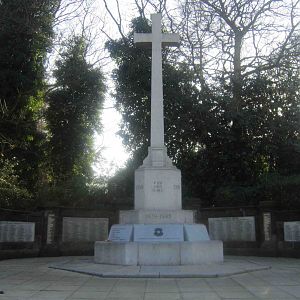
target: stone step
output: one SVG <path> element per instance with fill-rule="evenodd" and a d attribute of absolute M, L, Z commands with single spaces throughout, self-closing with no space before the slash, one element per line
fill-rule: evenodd
<path fill-rule="evenodd" d="M 99 241 L 95 243 L 95 249 L 94 262 L 103 264 L 126 265 L 189 265 L 215 263 L 223 263 L 223 245 L 222 241 L 210 241 L 188 242 L 178 242 L 160 243 L 154 242 L 150 243 L 146 242 L 105 242 Z"/>

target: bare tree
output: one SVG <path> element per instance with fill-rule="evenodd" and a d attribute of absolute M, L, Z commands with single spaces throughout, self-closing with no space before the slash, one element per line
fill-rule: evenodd
<path fill-rule="evenodd" d="M 185 48 L 185 54 L 194 70 L 202 85 L 206 82 L 205 75 L 218 76 L 232 81 L 233 89 L 233 109 L 238 113 L 241 109 L 241 93 L 244 78 L 258 72 L 262 72 L 282 65 L 285 53 L 298 45 L 294 42 L 294 38 L 299 32 L 299 1 L 271 0 L 237 0 L 233 1 L 225 0 L 201 0 L 186 0 L 181 7 L 181 30 Z"/>
<path fill-rule="evenodd" d="M 244 79 L 257 73 L 280 67 L 285 62 L 284 58 L 287 54 L 296 58 L 298 54 L 293 49 L 299 48 L 299 40 L 294 37 L 299 36 L 300 22 L 300 0 L 179 0 L 176 8 L 173 2 L 164 0 L 133 0 L 139 16 L 146 18 L 149 12 L 162 12 L 167 30 L 179 32 L 182 40 L 180 49 L 177 53 L 175 62 L 184 64 L 193 70 L 194 77 L 193 81 L 202 89 L 216 83 L 220 78 L 226 81 L 230 80 L 232 84 L 232 110 L 238 113 L 242 108 L 241 96 Z M 114 12 L 108 5 L 108 0 L 102 0 L 105 4 L 106 10 L 117 27 L 121 36 L 125 37 L 122 25 L 121 1 L 115 0 L 118 9 Z"/>

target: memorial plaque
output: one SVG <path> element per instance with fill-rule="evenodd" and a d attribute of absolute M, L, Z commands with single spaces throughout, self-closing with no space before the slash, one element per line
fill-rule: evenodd
<path fill-rule="evenodd" d="M 63 242 L 91 242 L 105 240 L 107 239 L 108 231 L 108 218 L 89 218 L 67 217 L 63 217 L 63 233 L 62 238 Z"/>
<path fill-rule="evenodd" d="M 295 241 L 299 242 L 300 240 L 300 221 L 295 221 L 291 222 L 284 222 L 284 240 L 287 241 Z"/>
<path fill-rule="evenodd" d="M 35 238 L 35 223 L 31 222 L 24 222 L 4 221 L 0 221 L 0 242 L 34 242 Z"/>
<path fill-rule="evenodd" d="M 117 242 L 127 242 L 132 241 L 133 237 L 133 225 L 122 225 L 116 224 L 112 226 L 110 231 L 108 240 L 110 241 Z"/>
<path fill-rule="evenodd" d="M 271 239 L 271 213 L 264 213 L 263 216 L 263 221 L 264 237 L 265 241 L 270 241 Z"/>
<path fill-rule="evenodd" d="M 164 242 L 173 242 L 184 241 L 183 226 L 182 224 L 135 224 L 134 227 L 134 241 L 139 242 L 157 242 L 155 241 Z"/>
<path fill-rule="evenodd" d="M 255 217 L 252 216 L 248 217 L 235 217 L 213 218 L 208 218 L 209 224 L 209 231 L 211 239 L 215 240 L 230 241 L 256 241 L 255 232 Z"/>
<path fill-rule="evenodd" d="M 205 225 L 201 224 L 184 224 L 184 228 L 185 240 L 188 241 L 201 241 L 210 240 L 207 230 Z"/>

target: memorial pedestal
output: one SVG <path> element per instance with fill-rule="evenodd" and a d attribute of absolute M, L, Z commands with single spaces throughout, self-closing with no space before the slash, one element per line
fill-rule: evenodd
<path fill-rule="evenodd" d="M 167 154 L 167 149 L 164 147 L 149 147 L 148 151 L 148 155 L 143 162 L 143 165 L 138 168 L 135 172 L 135 191 L 134 198 L 135 202 L 134 204 L 136 210 L 182 210 L 181 189 L 181 171 L 174 166 Z"/>
<path fill-rule="evenodd" d="M 95 263 L 131 265 L 187 265 L 223 262 L 223 243 L 219 241 L 211 241 L 204 225 L 194 223 L 194 212 L 189 210 L 181 210 L 181 172 L 173 166 L 168 157 L 165 148 L 150 148 L 148 156 L 141 167 L 136 170 L 135 175 L 135 210 L 125 211 L 120 211 L 120 224 L 112 226 L 109 236 L 108 242 L 95 242 Z"/>
<path fill-rule="evenodd" d="M 181 210 L 181 172 L 173 166 L 166 152 L 166 148 L 153 148 L 149 147 L 149 154 L 141 167 L 136 170 L 135 175 L 135 210 L 125 211 L 120 211 L 120 224 L 112 226 L 107 242 L 95 242 L 95 263 L 130 265 L 188 265 L 223 262 L 223 243 L 219 241 L 211 241 L 204 225 L 194 223 L 194 212 L 190 210 Z"/>

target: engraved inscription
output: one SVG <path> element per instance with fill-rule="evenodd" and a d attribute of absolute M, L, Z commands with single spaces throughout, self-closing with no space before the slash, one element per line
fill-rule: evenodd
<path fill-rule="evenodd" d="M 163 192 L 163 185 L 162 181 L 154 181 L 153 184 L 152 191 L 155 192 Z"/>
<path fill-rule="evenodd" d="M 256 241 L 255 232 L 255 219 L 252 215 L 248 217 L 234 217 L 212 218 L 208 218 L 209 224 L 209 231 L 210 235 L 213 240 L 232 241 Z"/>
<path fill-rule="evenodd" d="M 35 223 L 31 222 L 6 221 L 0 221 L 0 242 L 34 242 L 35 238 Z"/>
<path fill-rule="evenodd" d="M 133 226 L 131 225 L 122 225 L 116 224 L 112 226 L 110 231 L 108 240 L 110 241 L 121 242 L 128 242 L 132 240 L 133 228 Z"/>
<path fill-rule="evenodd" d="M 271 213 L 264 213 L 263 216 L 263 223 L 264 235 L 265 241 L 270 241 L 271 239 Z"/>
<path fill-rule="evenodd" d="M 284 222 L 284 240 L 287 241 L 300 241 L 300 221 L 293 221 L 289 222 Z"/>
<path fill-rule="evenodd" d="M 143 190 L 143 188 L 144 188 L 142 184 L 137 184 L 136 186 L 136 190 Z"/>
<path fill-rule="evenodd" d="M 173 189 L 176 190 L 180 190 L 180 185 L 173 185 Z"/>
<path fill-rule="evenodd" d="M 108 223 L 108 218 L 90 218 L 68 217 L 63 217 L 63 233 L 62 238 L 63 242 L 93 242 L 99 240 L 103 240 L 107 239 Z"/>
<path fill-rule="evenodd" d="M 54 213 L 50 213 L 48 214 L 47 229 L 47 239 L 46 243 L 48 244 L 52 244 L 54 241 L 55 232 L 56 220 L 55 215 Z"/>
<path fill-rule="evenodd" d="M 171 213 L 149 213 L 145 215 L 145 219 L 150 220 L 164 220 L 171 219 L 172 217 Z"/>

